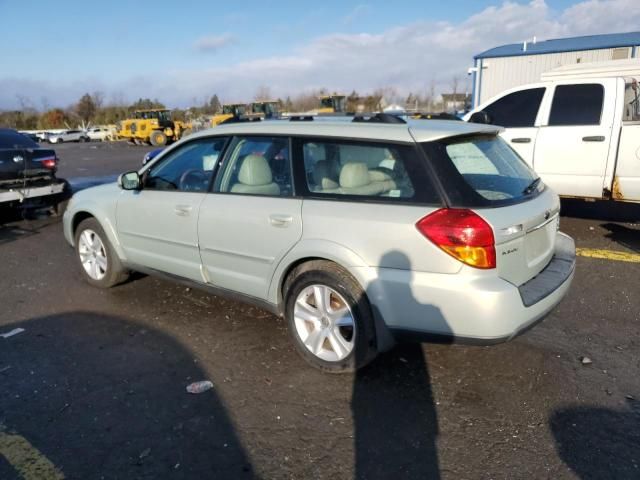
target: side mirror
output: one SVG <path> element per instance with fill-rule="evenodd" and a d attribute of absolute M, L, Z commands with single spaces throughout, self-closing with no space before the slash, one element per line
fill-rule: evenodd
<path fill-rule="evenodd" d="M 480 111 L 473 113 L 469 119 L 469 123 L 485 124 L 489 125 L 492 124 L 492 119 L 490 115 L 485 111 Z"/>
<path fill-rule="evenodd" d="M 142 184 L 138 171 L 130 171 L 119 175 L 117 182 L 119 187 L 125 190 L 137 190 L 141 189 Z"/>

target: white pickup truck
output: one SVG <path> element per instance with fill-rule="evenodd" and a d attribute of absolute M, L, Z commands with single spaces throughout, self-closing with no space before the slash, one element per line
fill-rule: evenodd
<path fill-rule="evenodd" d="M 506 128 L 501 135 L 540 176 L 544 182 L 561 196 L 591 199 L 607 199 L 629 202 L 640 202 L 640 88 L 638 84 L 640 77 L 640 60 L 621 60 L 559 68 L 543 75 L 541 82 L 510 89 L 480 105 L 463 118 L 467 121 L 500 125 Z"/>

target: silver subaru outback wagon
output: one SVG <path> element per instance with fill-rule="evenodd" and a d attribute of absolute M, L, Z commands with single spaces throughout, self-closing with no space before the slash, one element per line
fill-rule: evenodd
<path fill-rule="evenodd" d="M 182 139 L 139 170 L 122 174 L 117 183 L 84 190 L 73 197 L 64 216 L 64 236 L 75 249 L 80 271 L 88 283 L 104 289 L 125 281 L 131 271 L 162 275 L 214 292 L 249 301 L 286 318 L 295 347 L 310 364 L 327 371 L 347 371 L 362 367 L 400 338 L 435 339 L 489 344 L 508 340 L 540 320 L 559 303 L 568 290 L 574 274 L 575 248 L 571 238 L 559 232 L 559 199 L 499 136 L 497 127 L 459 122 L 421 120 L 409 123 L 276 121 L 222 126 Z"/>

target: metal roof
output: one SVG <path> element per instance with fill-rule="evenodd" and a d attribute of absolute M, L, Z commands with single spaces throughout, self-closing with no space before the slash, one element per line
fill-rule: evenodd
<path fill-rule="evenodd" d="M 640 45 L 640 31 L 623 33 L 596 35 L 538 41 L 535 43 L 528 41 L 526 51 L 523 48 L 523 43 L 512 44 L 496 47 L 479 54 L 474 57 L 475 59 L 532 55 L 555 53 L 572 51 L 576 51 L 638 46 Z"/>

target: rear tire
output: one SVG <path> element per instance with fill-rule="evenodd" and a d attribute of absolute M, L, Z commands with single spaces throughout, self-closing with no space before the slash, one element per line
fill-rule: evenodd
<path fill-rule="evenodd" d="M 157 130 L 152 132 L 149 139 L 150 139 L 151 146 L 152 145 L 157 147 L 164 146 L 167 144 L 167 136 L 161 131 Z"/>
<path fill-rule="evenodd" d="M 335 263 L 317 260 L 305 263 L 295 269 L 288 277 L 284 286 L 285 316 L 291 336 L 297 351 L 311 366 L 330 373 L 352 372 L 366 365 L 376 357 L 377 351 L 374 321 L 370 305 L 365 293 L 355 279 Z"/>
<path fill-rule="evenodd" d="M 75 245 L 76 255 L 84 280 L 88 283 L 99 288 L 109 288 L 125 281 L 130 274 L 123 266 L 99 222 L 94 218 L 87 218 L 80 223 L 75 232 Z"/>

